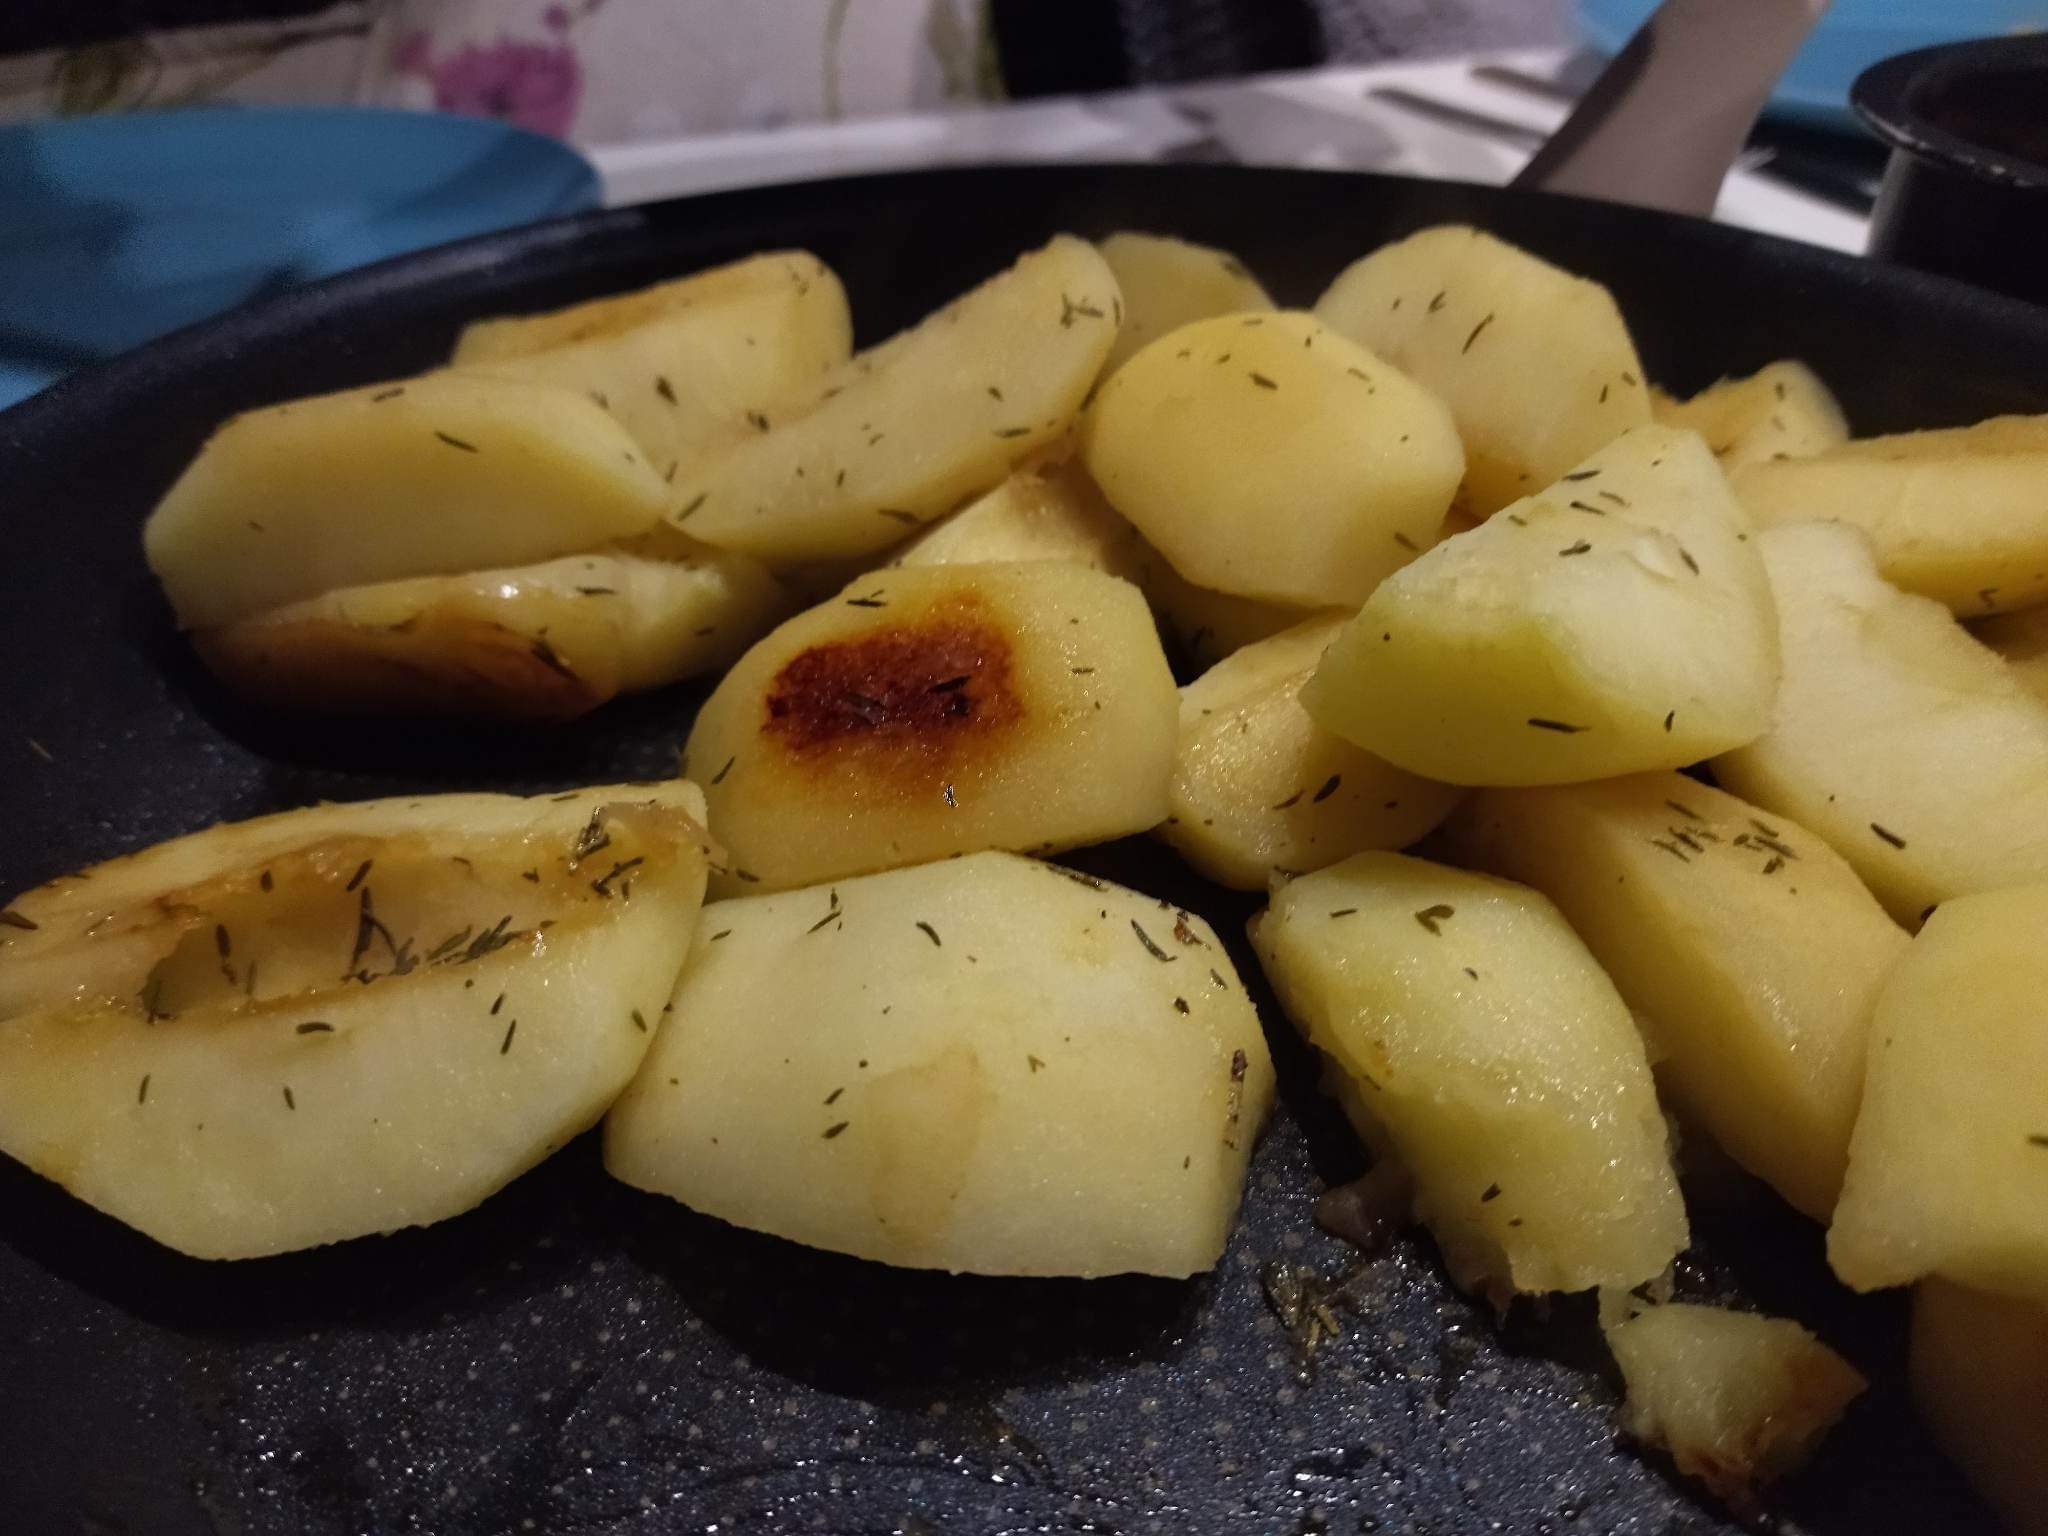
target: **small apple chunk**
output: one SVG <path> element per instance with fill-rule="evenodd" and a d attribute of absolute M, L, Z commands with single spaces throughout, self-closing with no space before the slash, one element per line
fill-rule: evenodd
<path fill-rule="evenodd" d="M 1777 1480 L 1800 1467 L 1868 1385 L 1863 1375 L 1798 1322 L 1706 1305 L 1674 1302 L 1650 1307 L 1606 1328 L 1607 1341 L 1621 1370 L 1627 1392 L 1622 1425 L 1633 1439 L 1668 1451 L 1679 1473 L 1699 1481 L 1715 1496 L 1739 1508 L 1750 1507 L 1760 1486 Z"/>

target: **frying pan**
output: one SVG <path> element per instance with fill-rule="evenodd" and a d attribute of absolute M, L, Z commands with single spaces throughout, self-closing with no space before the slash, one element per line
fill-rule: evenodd
<path fill-rule="evenodd" d="M 1192 1280 L 1018 1281 L 899 1272 L 745 1233 L 607 1180 L 588 1136 L 460 1220 L 322 1251 L 226 1266 L 181 1259 L 10 1164 L 0 1165 L 0 1532 L 31 1533 L 963 1532 L 1608 1532 L 1660 1536 L 1745 1529 L 1615 1439 L 1613 1381 L 1583 1299 L 1517 1308 L 1501 1326 L 1448 1288 L 1424 1236 L 1368 1260 L 1313 1227 L 1313 1196 L 1363 1165 L 1269 996 L 1260 997 L 1282 1073 L 1282 1108 L 1257 1152 L 1237 1233 L 1215 1273 Z M 1284 301 L 1303 303 L 1358 253 L 1430 222 L 1468 220 L 1611 285 L 1655 379 L 1681 391 L 1788 354 L 1812 362 L 1866 433 L 2048 408 L 2048 312 L 1916 274 L 1667 215 L 1530 194 L 1366 176 L 1209 166 L 932 171 L 756 190 L 568 219 L 413 255 L 268 300 L 76 377 L 0 417 L 1 890 L 214 822 L 332 798 L 463 787 L 528 790 L 671 773 L 701 686 L 625 699 L 554 733 L 302 723 L 237 706 L 191 662 L 139 557 L 138 523 L 215 423 L 239 409 L 431 366 L 469 317 L 566 303 L 778 246 L 808 246 L 842 273 L 865 341 L 911 320 L 1056 231 L 1160 230 L 1235 249 Z M 1708 1169 L 1689 1180 L 1697 1245 L 1680 1266 L 1680 1291 L 1802 1317 L 1873 1377 L 1873 1391 L 1773 1507 L 1791 1529 L 1848 1533 L 1974 1529 L 1988 1521 L 1922 1440 L 1904 1403 L 1900 1297 L 1852 1298 L 1828 1280 L 1818 1231 L 1739 1178 Z M 1351 1282 L 1345 1334 L 1303 1366 L 1263 1298 L 1258 1271 L 1276 1260 Z M 1250 910 L 1137 841 L 1075 855 L 1079 865 L 1202 911 L 1232 937 Z"/>

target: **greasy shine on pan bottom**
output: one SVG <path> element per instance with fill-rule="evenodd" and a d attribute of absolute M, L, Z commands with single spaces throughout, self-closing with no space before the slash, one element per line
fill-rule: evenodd
<path fill-rule="evenodd" d="M 474 1211 L 438 1227 L 234 1266 L 181 1259 L 8 1162 L 0 1167 L 0 1527 L 10 1532 L 1111 1532 L 1703 1532 L 1744 1528 L 1615 1437 L 1617 1390 L 1583 1300 L 1516 1310 L 1503 1325 L 1450 1289 L 1422 1234 L 1369 1261 L 1312 1224 L 1315 1194 L 1363 1167 L 1350 1131 L 1316 1090 L 1314 1066 L 1262 990 L 1282 1105 L 1255 1157 L 1239 1224 L 1215 1273 L 1193 1280 L 1007 1281 L 889 1270 L 734 1229 L 606 1178 L 588 1136 Z M 671 774 L 703 684 L 624 699 L 559 730 L 301 724 L 235 703 L 191 659 L 139 554 L 140 520 L 212 428 L 235 410 L 431 366 L 465 320 L 614 292 L 772 247 L 806 246 L 843 276 L 864 344 L 911 321 L 1056 232 L 1163 231 L 1238 252 L 1282 302 L 1307 303 L 1348 260 L 1427 223 L 1470 221 L 1613 289 L 1654 379 L 1681 392 L 1788 355 L 1812 363 L 1865 434 L 2048 409 L 2048 314 L 1952 284 L 1698 222 L 1563 199 L 1386 178 L 1223 168 L 1058 168 L 919 173 L 751 191 L 566 220 L 430 251 L 282 296 L 172 337 L 0 415 L 7 557 L 0 564 L 0 643 L 6 655 L 0 886 L 8 890 L 213 822 L 330 799 L 458 788 L 533 790 Z M 1757 1191 L 1696 1188 L 1681 1296 L 1741 1299 L 1814 1325 L 1873 1379 L 1873 1391 L 1771 1507 L 1790 1529 L 1851 1533 L 1977 1528 L 1985 1518 L 1921 1436 L 1905 1404 L 1903 1298 L 1852 1298 L 1828 1277 L 1819 1232 Z M 1210 888 L 1150 842 L 1089 849 L 1071 863 L 1205 913 L 1255 979 L 1241 936 L 1252 902 Z M 1345 1283 L 1341 1335 L 1302 1360 L 1260 1280 L 1277 1262 Z"/>

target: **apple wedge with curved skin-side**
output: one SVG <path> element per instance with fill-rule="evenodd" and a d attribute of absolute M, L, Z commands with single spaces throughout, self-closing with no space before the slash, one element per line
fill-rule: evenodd
<path fill-rule="evenodd" d="M 901 567 L 874 572 L 772 631 L 728 672 L 697 715 L 685 754 L 730 860 L 712 884 L 719 896 L 776 890 L 993 848 L 1044 853 L 1142 832 L 1166 817 L 1178 699 L 1149 611 L 1132 584 L 1076 564 L 1029 562 Z"/>
<path fill-rule="evenodd" d="M 1003 479 L 1014 465 L 1067 432 L 1116 336 L 1122 305 L 1110 270 L 1088 242 L 1061 235 L 901 334 L 849 360 L 800 401 L 754 419 L 756 431 L 675 482 L 670 518 L 693 537 L 782 566 L 876 554 Z"/>
<path fill-rule="evenodd" d="M 1216 1265 L 1241 1194 L 1249 1155 L 1271 1100 L 1274 1076 L 1256 1013 L 1219 940 L 1199 917 L 1076 871 L 996 851 L 707 907 L 672 1008 L 644 1065 L 605 1121 L 605 1165 L 616 1177 L 735 1224 L 822 1248 L 907 1267 L 1008 1275 L 1193 1274 Z"/>
<path fill-rule="evenodd" d="M 771 253 L 646 291 L 600 300 L 557 314 L 476 323 L 459 340 L 450 367 L 479 376 L 528 380 L 573 389 L 603 407 L 632 435 L 649 462 L 669 480 L 756 429 L 750 421 L 811 389 L 851 354 L 851 321 L 844 290 L 831 270 L 808 252 Z"/>
<path fill-rule="evenodd" d="M 144 551 L 183 628 L 209 628 L 339 588 L 411 576 L 449 574 L 540 561 L 597 547 L 660 525 L 669 490 L 624 428 L 590 398 L 555 386 L 443 373 L 304 399 L 243 413 L 221 426 L 166 494 L 143 526 Z"/>
<path fill-rule="evenodd" d="M 750 558 L 693 544 L 672 530 L 659 529 L 630 543 L 535 565 L 399 580 L 337 590 L 195 634 L 194 642 L 213 671 L 238 692 L 288 709 L 432 711 L 535 720 L 572 719 L 619 693 L 660 686 L 728 664 L 791 605 L 779 583 Z"/>
<path fill-rule="evenodd" d="M 252 1258 L 442 1220 L 470 1208 L 596 1122 L 639 1065 L 686 954 L 709 863 L 700 792 L 681 782 L 603 786 L 551 796 L 450 795 L 316 807 L 213 828 L 59 879 L 14 901 L 0 926 L 0 1149 L 101 1210 L 177 1250 L 201 1258 Z"/>
<path fill-rule="evenodd" d="M 2048 605 L 2048 415 L 1995 417 L 1968 427 L 1909 432 L 1842 442 L 1815 456 L 1753 462 L 1734 475 L 1735 491 L 1760 527 L 1812 520 L 1839 521 L 1859 528 L 1870 537 L 1882 576 L 1902 590 L 1936 599 L 1963 619 Z"/>

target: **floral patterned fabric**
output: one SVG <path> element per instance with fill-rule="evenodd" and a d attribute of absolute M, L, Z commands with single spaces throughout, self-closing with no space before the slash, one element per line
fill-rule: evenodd
<path fill-rule="evenodd" d="M 343 0 L 327 10 L 287 22 L 226 25 L 129 38 L 68 50 L 0 59 L 0 121 L 59 114 L 227 102 L 384 105 L 485 115 L 588 145 L 919 110 L 1000 96 L 984 0 L 589 0 Z"/>

